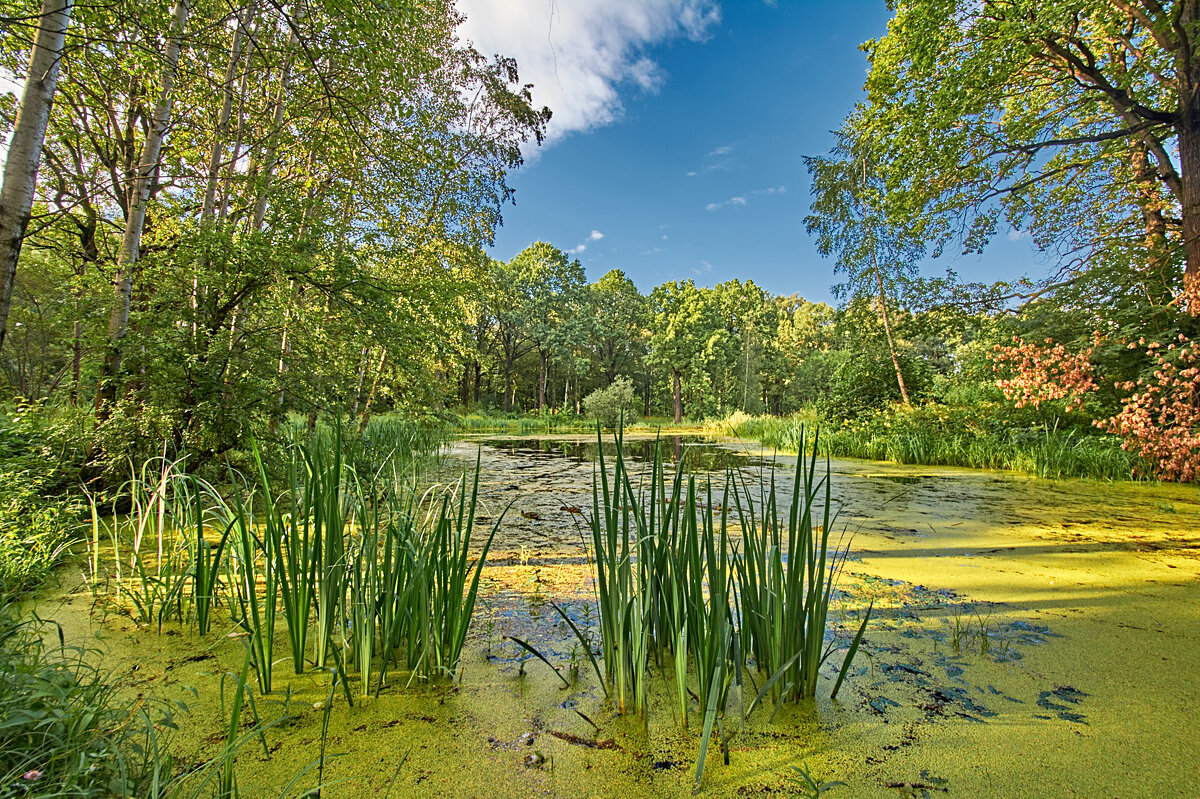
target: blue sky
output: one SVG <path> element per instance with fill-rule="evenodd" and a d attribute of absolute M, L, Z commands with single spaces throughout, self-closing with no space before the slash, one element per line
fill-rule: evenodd
<path fill-rule="evenodd" d="M 459 0 L 468 19 L 463 32 L 485 51 L 515 55 L 524 80 L 534 82 L 535 99 L 554 110 L 549 139 L 511 179 L 517 205 L 507 207 L 491 255 L 506 261 L 536 239 L 575 253 L 592 281 L 614 267 L 624 270 L 645 293 L 661 282 L 691 278 L 702 285 L 747 278 L 774 293 L 831 301 L 833 262 L 820 257 L 802 225 L 811 200 L 802 156 L 826 153 L 833 144 L 832 132 L 862 94 L 868 61 L 858 45 L 884 34 L 889 16 L 884 1 L 741 0 L 719 4 L 707 0 Z M 965 279 L 991 281 L 1047 271 L 1027 242 L 1000 235 L 983 257 L 948 255 L 924 266 L 931 275 L 952 267 Z"/>

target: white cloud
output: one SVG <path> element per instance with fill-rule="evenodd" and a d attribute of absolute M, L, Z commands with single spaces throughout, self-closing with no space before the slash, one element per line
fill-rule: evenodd
<path fill-rule="evenodd" d="M 692 177 L 714 171 L 731 171 L 734 165 L 734 159 L 729 157 L 735 147 L 731 144 L 716 147 L 704 156 L 702 165 L 696 169 L 688 172 L 687 176 Z"/>
<path fill-rule="evenodd" d="M 745 207 L 748 203 L 747 196 L 742 195 L 732 197 L 727 200 L 720 202 L 710 202 L 705 206 L 705 210 L 711 212 L 719 210 L 726 207 Z M 786 193 L 786 187 L 782 185 L 778 186 L 748 192 L 750 196 L 774 196 Z"/>
<path fill-rule="evenodd" d="M 589 243 L 598 241 L 604 238 L 605 234 L 594 228 L 584 241 L 579 243 L 573 248 L 567 250 L 567 254 L 579 255 L 586 251 Z"/>
<path fill-rule="evenodd" d="M 695 275 L 700 276 L 714 272 L 714 266 L 706 260 L 700 260 L 701 268 L 693 268 L 692 270 Z"/>
<path fill-rule="evenodd" d="M 1028 237 L 1028 232 L 1011 228 L 1010 228 L 1007 234 L 1007 239 L 1010 241 L 1019 241 Z"/>
<path fill-rule="evenodd" d="M 573 132 L 584 132 L 619 120 L 623 110 L 622 97 L 631 91 L 653 93 L 666 81 L 666 73 L 645 51 L 655 44 L 683 37 L 701 43 L 721 20 L 721 11 L 715 0 L 506 0 L 457 0 L 458 9 L 467 16 L 459 35 L 473 43 L 486 56 L 500 54 L 516 58 L 522 83 L 532 83 L 534 103 L 550 107 L 554 115 L 547 129 L 550 142 Z"/>
<path fill-rule="evenodd" d="M 710 202 L 705 207 L 705 211 L 713 212 L 725 207 L 735 206 L 739 207 L 747 205 L 747 199 L 743 196 L 735 196 L 721 202 Z"/>

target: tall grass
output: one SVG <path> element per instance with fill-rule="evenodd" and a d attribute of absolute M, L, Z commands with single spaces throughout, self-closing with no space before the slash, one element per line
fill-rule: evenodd
<path fill-rule="evenodd" d="M 832 592 L 847 551 L 830 547 L 830 491 L 827 473 L 818 481 L 815 457 L 798 459 L 795 498 L 788 508 L 780 509 L 773 474 L 760 517 L 748 489 L 737 490 L 737 476 L 730 472 L 717 502 L 710 483 L 699 489 L 694 476 L 685 477 L 686 462 L 668 477 L 657 445 L 651 462 L 635 477 L 626 465 L 622 432 L 617 431 L 611 460 L 605 457 L 602 439 L 593 486 L 594 512 L 589 516 L 603 666 L 596 669 L 619 712 L 644 716 L 652 654 L 665 679 L 670 668 L 680 723 L 687 726 L 694 696 L 702 730 L 695 779 L 697 789 L 703 780 L 707 751 L 715 731 L 726 748 L 723 722 L 732 688 L 741 693 L 747 667 L 762 673 L 764 687 L 750 710 L 771 690 L 780 703 L 811 698 L 816 692 L 819 669 L 835 651 L 836 643 L 826 640 Z M 839 670 L 834 692 L 840 687 L 871 615 L 869 609 Z M 729 510 L 736 505 L 742 538 L 739 552 Z M 591 650 L 588 638 L 559 610 L 586 649 Z M 823 496 L 824 508 L 817 517 L 817 499 Z"/>
<path fill-rule="evenodd" d="M 332 435 L 289 445 L 284 458 L 286 479 L 278 491 L 258 444 L 253 447 L 255 469 L 247 476 L 231 470 L 224 494 L 185 472 L 184 461 L 154 460 L 135 470 L 124 490 L 131 512 L 119 515 L 115 501 L 107 525 L 95 504 L 90 564 L 92 586 L 112 585 L 114 597 L 141 623 L 194 620 L 201 635 L 210 630 L 212 609 L 222 603 L 246 643 L 260 694 L 274 689 L 275 647 L 281 609 L 294 672 L 303 672 L 309 658 L 318 668 L 354 667 L 363 693 L 381 690 L 389 666 L 411 670 L 411 679 L 434 680 L 456 673 L 476 601 L 484 563 L 503 513 L 484 540 L 474 540 L 480 463 L 471 481 L 466 474 L 453 486 L 438 486 L 417 495 L 411 463 L 397 458 L 362 476 L 356 469 L 359 442 L 344 440 L 339 427 Z M 111 543 L 111 575 L 102 575 L 101 545 L 106 536 Z"/>
<path fill-rule="evenodd" d="M 938 465 L 1018 471 L 1043 477 L 1078 477 L 1107 480 L 1132 480 L 1140 461 L 1136 454 L 1122 449 L 1119 437 L 1061 429 L 1056 425 L 1012 428 L 1000 420 L 981 419 L 967 409 L 950 409 L 939 406 L 919 406 L 910 410 L 898 409 L 839 424 L 826 423 L 817 446 L 822 456 L 859 458 L 917 465 Z M 804 444 L 802 430 L 816 419 L 814 413 L 789 417 L 752 416 L 736 413 L 726 419 L 709 422 L 705 429 L 716 434 L 737 436 L 783 452 L 798 453 Z"/>

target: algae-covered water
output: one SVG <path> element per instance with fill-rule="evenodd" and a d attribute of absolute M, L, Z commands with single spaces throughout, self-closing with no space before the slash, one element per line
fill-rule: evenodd
<path fill-rule="evenodd" d="M 815 704 L 782 710 L 774 720 L 760 710 L 742 727 L 731 705 L 729 761 L 710 752 L 704 795 L 806 795 L 790 767 L 804 765 L 820 779 L 843 781 L 830 797 L 958 796 L 963 797 L 1199 797 L 1200 679 L 1200 495 L 1195 487 L 1042 480 L 1003 473 L 833 460 L 831 502 L 851 551 L 833 614 L 840 629 L 852 629 L 871 598 L 876 607 L 855 667 L 836 702 L 828 701 L 831 680 L 820 686 Z M 407 686 L 395 676 L 379 698 L 357 698 L 351 709 L 339 694 L 329 718 L 323 796 L 606 797 L 689 795 L 700 731 L 679 728 L 664 679 L 655 678 L 649 725 L 614 716 L 571 634 L 548 605 L 554 599 L 584 626 L 591 617 L 584 513 L 590 512 L 596 445 L 589 437 L 559 436 L 539 439 L 477 438 L 455 442 L 446 454 L 445 479 L 480 459 L 481 522 L 508 510 L 489 557 L 461 681 L 443 687 Z M 185 760 L 210 758 L 220 750 L 220 675 L 240 668 L 243 649 L 225 630 L 201 639 L 184 630 L 146 631 L 101 606 L 68 578 L 63 591 L 42 601 L 38 611 L 62 624 L 67 635 L 95 647 L 120 687 L 154 700 L 184 701 L 189 712 L 175 714 L 174 748 Z M 270 756 L 248 745 L 239 756 L 239 781 L 249 795 L 273 796 L 318 755 L 330 677 L 322 671 L 295 677 L 286 661 L 276 671 L 277 683 L 291 682 L 260 707 L 260 715 L 294 717 L 266 733 Z M 710 471 L 718 495 L 727 469 L 738 470 L 752 494 L 768 477 L 773 455 L 731 443 L 665 437 L 660 443 L 669 461 L 685 458 L 693 469 Z M 521 662 L 506 634 L 532 641 L 571 678 L 568 689 L 539 661 Z M 648 437 L 627 436 L 626 456 L 646 458 L 654 445 Z M 781 457 L 775 477 L 783 491 L 794 459 Z M 316 782 L 315 770 L 294 785 L 293 795 Z"/>

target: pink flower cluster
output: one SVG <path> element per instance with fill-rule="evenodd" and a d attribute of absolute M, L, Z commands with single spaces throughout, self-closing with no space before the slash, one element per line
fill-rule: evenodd
<path fill-rule="evenodd" d="M 1153 378 L 1115 384 L 1116 389 L 1131 392 L 1123 401 L 1121 411 L 1111 418 L 1094 420 L 1093 425 L 1122 437 L 1122 448 L 1137 452 L 1146 461 L 1149 472 L 1161 479 L 1188 482 L 1200 480 L 1200 344 L 1180 333 L 1175 341 L 1165 344 L 1143 340 L 1128 345 L 1129 349 L 1142 348 L 1156 366 Z M 1074 354 L 1047 338 L 1043 343 L 1027 342 L 1015 336 L 1013 346 L 996 346 L 991 356 L 994 370 L 1012 375 L 995 381 L 1017 408 L 1065 398 L 1067 411 L 1079 408 L 1086 393 L 1097 389 L 1091 357 L 1103 340 L 1099 332 L 1093 334 L 1093 344 Z"/>
<path fill-rule="evenodd" d="M 996 345 L 990 355 L 994 371 L 1008 373 L 1012 377 L 996 379 L 996 385 L 1003 390 L 1006 398 L 1013 401 L 1018 408 L 1028 405 L 1039 407 L 1042 402 L 1066 399 L 1066 412 L 1081 407 L 1084 395 L 1097 388 L 1093 378 L 1093 366 L 1090 359 L 1101 340 L 1097 332 L 1093 345 L 1077 353 L 1068 352 L 1063 344 L 1055 344 L 1048 338 L 1042 343 L 1027 342 L 1017 336 L 1013 337 L 1013 346 Z"/>
<path fill-rule="evenodd" d="M 1180 334 L 1176 341 L 1164 346 L 1158 342 L 1129 344 L 1130 350 L 1145 346 L 1145 353 L 1157 363 L 1153 379 L 1118 384 L 1118 388 L 1133 392 L 1123 402 L 1122 410 L 1110 419 L 1095 421 L 1096 426 L 1119 435 L 1124 439 L 1123 449 L 1136 449 L 1149 462 L 1152 472 L 1163 479 L 1191 482 L 1200 478 L 1200 344 Z"/>

